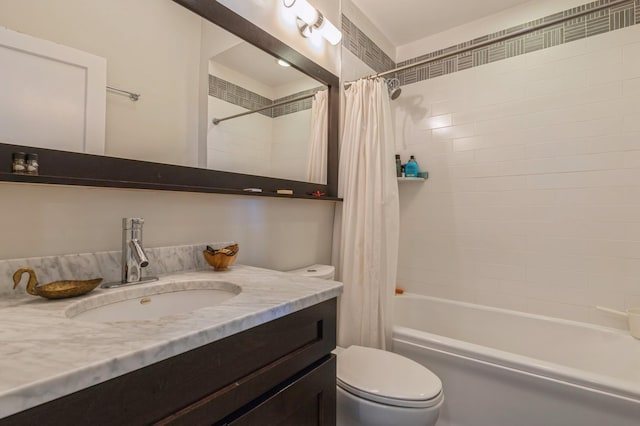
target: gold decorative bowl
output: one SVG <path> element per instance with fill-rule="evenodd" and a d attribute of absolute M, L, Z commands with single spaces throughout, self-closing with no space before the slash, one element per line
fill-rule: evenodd
<path fill-rule="evenodd" d="M 35 272 L 29 268 L 20 268 L 13 274 L 14 285 L 14 289 L 17 287 L 24 273 L 29 274 L 29 280 L 27 286 L 27 292 L 32 295 L 39 296 L 49 299 L 58 299 L 79 296 L 87 293 L 95 289 L 101 282 L 103 278 L 99 278 L 88 280 L 67 280 L 57 281 L 42 285 L 39 285 Z"/>
<path fill-rule="evenodd" d="M 238 244 L 232 244 L 220 249 L 213 249 L 207 245 L 207 250 L 203 250 L 204 257 L 208 264 L 212 266 L 215 271 L 222 271 L 227 270 L 228 267 L 235 262 L 238 254 L 239 248 Z"/>

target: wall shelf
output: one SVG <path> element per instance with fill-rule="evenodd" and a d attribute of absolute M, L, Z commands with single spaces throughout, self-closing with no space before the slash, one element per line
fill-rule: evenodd
<path fill-rule="evenodd" d="M 397 178 L 398 182 L 424 182 L 426 179 L 427 178 L 417 177 L 399 177 Z"/>

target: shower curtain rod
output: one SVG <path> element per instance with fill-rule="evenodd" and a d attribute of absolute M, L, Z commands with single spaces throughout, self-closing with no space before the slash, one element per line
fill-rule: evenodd
<path fill-rule="evenodd" d="M 213 118 L 212 121 L 213 124 L 216 125 L 223 121 L 243 116 L 248 115 L 268 109 L 275 107 L 284 105 L 306 99 L 313 97 L 316 93 L 314 93 L 283 101 L 269 105 L 253 110 L 248 111 L 230 116 L 222 118 Z"/>
<path fill-rule="evenodd" d="M 409 64 L 386 71 L 363 77 L 359 79 L 350 81 L 343 83 L 348 87 L 353 83 L 361 79 L 373 79 L 402 71 L 434 62 L 463 53 L 526 34 L 555 25 L 606 9 L 624 3 L 632 3 L 632 0 L 615 0 L 572 15 L 555 19 L 507 34 L 447 53 L 446 53 L 411 64 Z"/>

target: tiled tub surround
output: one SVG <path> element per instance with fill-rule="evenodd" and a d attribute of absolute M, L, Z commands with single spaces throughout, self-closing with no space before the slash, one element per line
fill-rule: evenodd
<path fill-rule="evenodd" d="M 521 55 L 552 47 L 616 30 L 640 23 L 640 0 L 630 0 L 619 5 L 577 18 L 540 30 L 453 56 L 445 59 L 399 72 L 395 76 L 399 78 L 401 85 L 406 85 Z M 342 15 L 342 27 L 343 35 L 342 46 L 378 73 L 418 62 L 481 43 L 528 28 L 565 17 L 570 17 L 598 6 L 610 3 L 610 0 L 598 0 L 496 32 L 396 63 L 347 16 Z"/>
<path fill-rule="evenodd" d="M 392 104 L 398 138 L 408 144 L 403 159 L 412 153 L 431 176 L 425 185 L 401 185 L 401 242 L 398 282 L 408 290 L 418 293 L 623 328 L 626 320 L 594 310 L 595 304 L 620 308 L 640 306 L 640 57 L 640 25 L 635 25 L 583 39 L 404 86 L 402 96 Z"/>
<path fill-rule="evenodd" d="M 239 295 L 217 306 L 205 308 L 189 313 L 170 316 L 152 321 L 135 321 L 101 324 L 69 319 L 65 312 L 79 302 L 90 303 L 92 295 L 119 298 L 118 293 L 140 291 L 140 287 L 159 285 L 152 283 L 114 289 L 98 289 L 86 296 L 52 301 L 24 294 L 0 301 L 0 399 L 0 418 L 85 388 L 289 314 L 337 296 L 341 291 L 341 283 L 295 276 L 285 273 L 239 265 L 235 265 L 225 273 L 214 272 L 211 268 L 201 271 L 176 273 L 161 277 L 160 282 L 177 289 L 182 288 L 187 281 L 220 280 L 238 284 L 243 289 Z"/>
<path fill-rule="evenodd" d="M 259 94 L 213 75 L 209 75 L 209 95 L 222 100 L 244 108 L 248 110 L 253 110 L 277 103 L 303 96 L 313 94 L 318 91 L 323 89 L 323 87 L 317 87 L 272 100 Z M 305 110 L 311 109 L 312 105 L 312 98 L 305 99 L 258 112 L 266 117 L 275 118 L 285 115 Z"/>
<path fill-rule="evenodd" d="M 312 97 L 265 110 L 255 114 L 223 122 L 218 125 L 209 124 L 207 151 L 207 164 L 209 168 L 252 174 L 256 174 L 294 180 L 305 180 L 308 151 L 308 136 L 311 120 Z M 210 119 L 230 116 L 302 96 L 312 94 L 323 88 L 319 87 L 305 90 L 293 89 L 285 92 L 300 90 L 296 93 L 272 100 L 248 89 L 241 87 L 223 79 L 210 75 L 208 106 Z"/>
<path fill-rule="evenodd" d="M 564 44 L 613 31 L 640 23 L 640 0 L 630 0 L 625 3 L 583 16 L 540 30 L 453 56 L 445 59 L 399 72 L 397 75 L 402 85 L 406 85 L 498 61 Z M 598 6 L 610 3 L 610 0 L 601 0 L 566 10 L 474 39 L 397 63 L 398 67 L 418 62 L 461 49 L 544 23 L 563 18 L 567 18 Z"/>

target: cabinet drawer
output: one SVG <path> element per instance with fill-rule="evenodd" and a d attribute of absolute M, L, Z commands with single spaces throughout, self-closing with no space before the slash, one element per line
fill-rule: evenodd
<path fill-rule="evenodd" d="M 336 361 L 334 355 L 317 366 L 297 376 L 287 383 L 279 387 L 248 411 L 235 419 L 221 423 L 230 426 L 334 426 L 336 422 Z"/>

